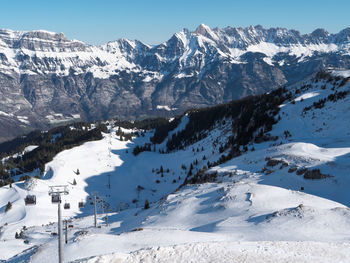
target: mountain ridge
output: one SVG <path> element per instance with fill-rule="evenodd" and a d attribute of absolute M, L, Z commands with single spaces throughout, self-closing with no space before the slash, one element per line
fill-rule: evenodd
<path fill-rule="evenodd" d="M 210 106 L 251 95 L 260 94 L 299 80 L 305 76 L 329 65 L 344 68 L 350 68 L 350 28 L 345 29 L 336 34 L 331 34 L 320 28 L 311 33 L 302 35 L 298 31 L 281 28 L 265 29 L 261 26 L 241 28 L 226 27 L 222 29 L 209 27 L 202 24 L 194 32 L 186 29 L 176 33 L 168 40 L 158 45 L 150 46 L 137 40 L 120 39 L 98 46 L 89 45 L 80 41 L 67 39 L 64 35 L 41 30 L 28 32 L 5 30 L 0 30 L 0 95 L 3 99 L 0 105 L 1 140 L 10 139 L 13 128 L 17 128 L 14 136 L 21 134 L 25 130 L 35 128 L 46 128 L 59 123 L 78 119 L 87 120 L 105 119 L 109 118 L 136 119 L 152 116 L 171 116 L 182 113 L 189 108 L 197 108 Z"/>
<path fill-rule="evenodd" d="M 190 29 L 186 28 L 172 35 L 173 36 L 181 32 L 196 33 L 204 36 L 208 36 L 219 33 L 228 33 L 236 36 L 240 33 L 250 34 L 259 33 L 260 37 L 262 32 L 267 36 L 271 37 L 274 33 L 280 36 L 287 35 L 294 35 L 306 39 L 319 38 L 319 40 L 329 38 L 335 42 L 350 41 L 350 27 L 345 28 L 336 33 L 330 33 L 324 28 L 317 28 L 311 32 L 302 34 L 300 31 L 283 27 L 274 27 L 266 28 L 261 25 L 252 25 L 245 27 L 236 27 L 228 26 L 221 28 L 218 27 L 212 28 L 202 23 L 192 31 Z M 2 39 L 6 38 L 10 39 L 15 37 L 19 39 L 34 38 L 42 39 L 48 36 L 61 41 L 79 42 L 88 46 L 92 46 L 101 47 L 114 42 L 125 40 L 131 42 L 139 42 L 151 48 L 163 44 L 168 41 L 164 41 L 158 44 L 150 45 L 142 41 L 135 39 L 134 40 L 123 37 L 115 40 L 111 40 L 103 44 L 98 45 L 90 44 L 80 40 L 74 39 L 67 39 L 63 32 L 57 32 L 41 29 L 24 31 L 26 30 L 13 30 L 4 28 L 0 28 L 0 35 Z M 210 38 L 215 38 L 215 36 L 211 36 Z"/>
<path fill-rule="evenodd" d="M 310 45 L 316 45 L 321 44 L 330 46 L 313 47 L 313 51 L 325 52 L 332 51 L 338 51 L 349 52 L 350 32 L 350 27 L 344 29 L 334 34 L 328 33 L 325 29 L 319 28 L 308 34 L 302 34 L 298 31 L 279 27 L 266 29 L 260 25 L 245 27 L 232 27 L 228 26 L 222 29 L 218 28 L 213 29 L 201 23 L 193 32 L 185 28 L 183 30 L 172 35 L 170 39 L 157 45 L 150 46 L 138 40 L 131 40 L 124 38 L 108 42 L 101 45 L 90 45 L 78 40 L 68 40 L 63 33 L 56 33 L 43 30 L 25 31 L 17 31 L 5 29 L 0 29 L 0 45 L 4 48 L 11 48 L 21 52 L 13 58 L 21 62 L 21 56 L 30 55 L 38 58 L 46 56 L 42 52 L 55 52 L 59 53 L 70 52 L 84 52 L 93 53 L 96 58 L 100 56 L 102 59 L 106 59 L 106 54 L 98 54 L 98 51 L 110 53 L 110 55 L 116 55 L 119 59 L 124 55 L 128 61 L 138 55 L 138 52 L 144 52 L 145 57 L 156 54 L 161 55 L 161 50 L 165 48 L 171 49 L 172 44 L 176 44 L 180 41 L 183 49 L 189 49 L 188 44 L 197 44 L 199 48 L 207 49 L 205 44 L 216 44 L 221 56 L 231 56 L 231 58 L 239 58 L 247 52 L 259 52 L 269 56 L 273 56 L 280 52 L 284 52 L 287 50 L 271 50 L 266 46 L 254 46 L 263 43 L 273 44 L 279 47 L 291 47 L 290 54 L 300 56 L 310 55 L 311 54 L 298 53 L 295 48 Z M 48 71 L 40 71 L 37 67 L 36 71 L 28 72 L 24 66 L 19 66 L 19 72 L 23 74 L 38 73 L 45 74 L 49 73 L 66 74 L 70 72 L 66 70 L 57 71 L 57 68 L 47 68 Z M 122 67 L 130 69 L 138 66 L 143 67 L 148 67 L 145 63 L 136 59 L 136 63 L 122 65 Z M 3 62 L 14 62 L 7 59 L 10 55 L 3 51 L 1 54 L 3 64 L 2 71 L 7 64 Z M 176 58 L 178 49 L 173 50 L 174 55 L 169 58 L 171 60 Z M 332 45 L 341 44 L 338 48 Z M 108 76 L 96 75 L 101 78 Z M 240 53 L 238 49 L 246 52 Z M 61 57 L 56 54 L 57 59 Z M 77 53 L 78 57 L 83 55 Z M 234 62 L 239 63 L 239 59 Z M 228 50 L 232 48 L 237 50 Z M 101 62 L 99 66 L 104 65 Z M 57 43 L 57 47 L 53 46 Z M 30 49 L 34 54 L 30 53 Z M 56 57 L 53 53 L 52 57 Z M 63 58 L 68 54 L 64 54 Z"/>

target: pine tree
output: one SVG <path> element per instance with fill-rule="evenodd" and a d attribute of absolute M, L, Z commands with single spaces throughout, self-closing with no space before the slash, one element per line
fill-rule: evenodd
<path fill-rule="evenodd" d="M 121 127 L 118 127 L 118 129 L 116 133 L 116 135 L 121 135 L 122 133 Z"/>
<path fill-rule="evenodd" d="M 15 239 L 18 239 L 19 237 L 19 235 L 17 231 L 15 234 Z"/>
<path fill-rule="evenodd" d="M 148 199 L 145 200 L 144 209 L 149 209 L 150 207 Z"/>
<path fill-rule="evenodd" d="M 5 211 L 5 212 L 9 211 L 12 207 L 12 205 L 10 201 L 9 200 L 6 206 Z"/>
<path fill-rule="evenodd" d="M 76 179 L 73 180 L 73 185 L 77 185 Z"/>

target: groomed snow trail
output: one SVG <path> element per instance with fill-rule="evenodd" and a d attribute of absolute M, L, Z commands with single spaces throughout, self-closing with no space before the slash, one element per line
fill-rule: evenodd
<path fill-rule="evenodd" d="M 296 262 L 300 263 L 309 262 L 316 262 L 320 263 L 333 262 L 350 262 L 350 243 L 332 243 L 310 242 L 267 242 L 223 242 L 195 243 L 165 247 L 155 247 L 134 252 L 126 256 L 115 254 L 107 255 L 79 261 L 76 262 L 97 263 L 111 262 L 116 263 L 150 262 L 155 263 L 181 262 L 192 263 L 223 263 L 227 262 L 254 263 L 291 263 Z"/>

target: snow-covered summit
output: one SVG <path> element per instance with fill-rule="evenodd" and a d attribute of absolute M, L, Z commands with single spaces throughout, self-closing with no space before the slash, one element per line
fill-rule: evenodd
<path fill-rule="evenodd" d="M 281 28 L 274 28 L 266 29 L 259 25 L 242 28 L 227 27 L 222 29 L 218 28 L 212 29 L 208 25 L 201 24 L 192 32 L 186 29 L 177 33 L 173 37 L 178 38 L 182 44 L 182 48 L 178 49 L 171 48 L 172 39 L 163 43 L 152 47 L 137 40 L 133 41 L 126 39 L 122 39 L 99 46 L 91 46 L 76 40 L 68 40 L 63 33 L 56 33 L 43 30 L 29 31 L 15 31 L 4 29 L 0 29 L 0 44 L 3 49 L 2 56 L 3 70 L 5 66 L 19 72 L 24 73 L 28 72 L 23 65 L 23 57 L 19 54 L 24 54 L 30 57 L 55 58 L 52 63 L 60 62 L 66 68 L 72 68 L 77 71 L 83 66 L 94 72 L 97 59 L 109 66 L 109 76 L 124 60 L 128 60 L 130 64 L 125 67 L 131 69 L 136 65 L 142 68 L 152 68 L 154 65 L 146 65 L 144 61 L 148 56 L 157 56 L 162 61 L 183 57 L 187 57 L 191 54 L 187 51 L 204 53 L 213 52 L 218 53 L 222 57 L 228 57 L 237 62 L 245 52 L 258 52 L 264 54 L 272 59 L 277 53 L 286 53 L 299 56 L 310 54 L 315 51 L 322 52 L 348 51 L 350 35 L 348 27 L 337 34 L 330 34 L 323 29 L 316 29 L 313 33 L 302 35 L 298 31 Z M 32 72 L 39 73 L 64 73 L 51 65 L 43 70 L 38 67 L 37 63 L 32 59 Z M 193 41 L 199 43 L 197 46 L 193 45 Z M 162 46 L 166 49 L 162 52 Z M 202 49 L 202 45 L 207 47 Z"/>

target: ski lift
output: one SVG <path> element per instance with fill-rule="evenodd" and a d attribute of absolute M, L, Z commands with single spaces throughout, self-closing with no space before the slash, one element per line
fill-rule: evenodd
<path fill-rule="evenodd" d="M 70 203 L 65 203 L 64 205 L 64 209 L 70 209 Z"/>
<path fill-rule="evenodd" d="M 62 200 L 60 200 L 60 195 L 56 194 L 53 194 L 51 197 L 51 198 L 52 203 L 58 203 Z"/>
<path fill-rule="evenodd" d="M 36 205 L 36 196 L 34 195 L 27 195 L 25 199 L 25 205 Z"/>
<path fill-rule="evenodd" d="M 84 208 L 84 202 L 79 202 L 78 205 L 79 208 Z"/>

